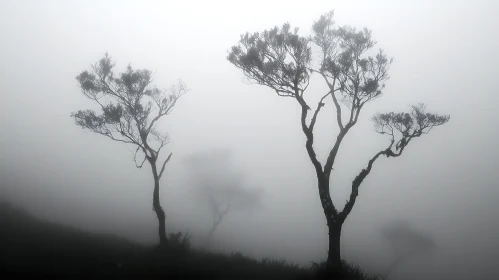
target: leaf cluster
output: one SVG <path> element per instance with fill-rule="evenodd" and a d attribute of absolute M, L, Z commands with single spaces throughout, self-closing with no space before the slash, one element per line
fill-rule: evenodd
<path fill-rule="evenodd" d="M 290 24 L 286 23 L 281 28 L 275 27 L 272 29 L 261 32 L 247 33 L 241 36 L 239 45 L 233 46 L 231 51 L 228 56 L 228 60 L 235 65 L 243 70 L 248 77 L 260 84 L 268 86 L 275 90 L 278 95 L 292 97 L 304 91 L 308 85 L 309 79 L 309 72 L 307 68 L 310 64 L 312 59 L 312 53 L 309 39 L 298 35 L 298 28 L 291 29 Z"/>
<path fill-rule="evenodd" d="M 427 105 L 421 103 L 411 106 L 410 112 L 397 112 L 381 113 L 375 114 L 372 118 L 376 132 L 385 135 L 389 135 L 391 139 L 390 145 L 388 149 L 392 152 L 387 152 L 386 156 L 393 156 L 400 155 L 409 142 L 413 139 L 428 133 L 433 127 L 442 125 L 448 122 L 451 116 L 447 115 L 440 115 L 433 113 L 429 113 L 425 111 Z M 400 135 L 398 140 L 396 143 L 396 134 Z M 395 150 L 391 151 L 395 143 Z"/>

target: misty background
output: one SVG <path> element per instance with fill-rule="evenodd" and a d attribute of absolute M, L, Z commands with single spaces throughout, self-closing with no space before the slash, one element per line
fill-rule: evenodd
<path fill-rule="evenodd" d="M 240 34 L 265 30 L 287 22 L 300 28 L 300 35 L 310 35 L 313 22 L 322 14 L 334 8 L 336 24 L 372 29 L 377 46 L 394 59 L 383 96 L 365 106 L 357 124 L 342 144 L 332 176 L 331 189 L 334 202 L 341 210 L 350 193 L 351 182 L 373 154 L 386 146 L 388 139 L 374 132 L 370 118 L 376 112 L 407 110 L 410 104 L 425 102 L 429 112 L 451 115 L 450 122 L 413 142 L 399 159 L 379 159 L 360 189 L 357 203 L 343 228 L 342 243 L 343 257 L 373 272 L 382 271 L 391 261 L 390 249 L 379 233 L 383 224 L 396 220 L 405 220 L 434 239 L 438 249 L 430 255 L 404 264 L 396 274 L 403 279 L 469 279 L 483 272 L 482 279 L 496 274 L 499 261 L 499 187 L 499 151 L 496 147 L 498 133 L 499 43 L 499 2 L 494 1 L 185 1 L 4 1 L 0 10 L 0 197 L 23 207 L 39 217 L 95 232 L 114 233 L 149 245 L 157 241 L 157 222 L 151 206 L 153 183 L 149 167 L 137 169 L 133 162 L 133 148 L 82 129 L 74 124 L 70 112 L 95 106 L 81 94 L 75 77 L 108 52 L 117 63 L 115 70 L 121 72 L 128 64 L 153 71 L 154 84 L 166 89 L 181 78 L 191 90 L 179 100 L 173 113 L 158 125 L 172 137 L 165 151 L 174 153 L 161 184 L 161 201 L 166 213 L 167 232 L 190 230 L 194 244 L 208 233 L 212 219 L 203 206 L 194 202 L 188 178 L 195 172 L 186 168 L 183 159 L 195 154 L 221 148 L 229 149 L 247 184 L 263 189 L 262 207 L 255 211 L 237 211 L 226 216 L 213 237 L 220 252 L 240 251 L 252 257 L 282 258 L 305 265 L 325 259 L 327 252 L 327 230 L 317 191 L 315 174 L 304 147 L 305 139 L 299 124 L 299 107 L 293 100 L 279 97 L 267 87 L 246 84 L 241 72 L 226 60 L 228 50 L 238 42 Z M 329 107 L 318 121 L 316 147 L 322 161 L 337 133 L 333 108 Z M 313 78 L 308 92 L 326 89 L 319 79 Z"/>

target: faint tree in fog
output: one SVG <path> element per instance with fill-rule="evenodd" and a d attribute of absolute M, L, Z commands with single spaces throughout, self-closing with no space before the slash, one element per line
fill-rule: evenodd
<path fill-rule="evenodd" d="M 354 205 L 358 194 L 359 186 L 370 172 L 375 161 L 381 156 L 398 157 L 412 140 L 427 133 L 434 127 L 444 124 L 449 120 L 449 116 L 442 116 L 425 112 L 425 105 L 419 104 L 411 107 L 410 112 L 377 114 L 372 118 L 378 133 L 390 136 L 390 143 L 370 159 L 365 169 L 361 170 L 352 183 L 350 197 L 341 211 L 333 204 L 330 194 L 330 178 L 340 145 L 348 133 L 357 122 L 362 108 L 369 102 L 381 96 L 384 83 L 388 78 L 388 69 L 392 62 L 381 49 L 373 56 L 369 55 L 376 43 L 372 38 L 371 31 L 366 28 L 359 30 L 348 26 L 336 27 L 333 20 L 333 11 L 323 15 L 312 25 L 313 35 L 309 37 L 299 36 L 297 28 L 292 29 L 289 23 L 261 32 L 242 34 L 238 44 L 232 47 L 227 57 L 229 61 L 241 70 L 249 80 L 270 88 L 280 96 L 295 100 L 301 111 L 300 124 L 306 139 L 306 150 L 317 175 L 317 185 L 321 203 L 329 230 L 329 246 L 326 269 L 327 273 L 341 272 L 340 238 L 342 226 Z M 324 164 L 319 161 L 314 148 L 314 129 L 322 108 L 331 102 L 335 113 L 338 132 Z M 306 102 L 305 95 L 312 74 L 316 74 L 327 84 L 327 90 L 317 98 L 317 106 L 312 106 L 310 100 Z M 317 48 L 318 52 L 313 54 L 312 47 Z"/>
<path fill-rule="evenodd" d="M 171 113 L 177 101 L 187 91 L 185 86 L 181 81 L 177 86 L 173 86 L 168 90 L 161 90 L 155 86 L 152 86 L 151 71 L 143 69 L 133 69 L 129 64 L 125 71 L 116 75 L 113 71 L 115 64 L 107 54 L 92 67 L 92 71 L 84 71 L 76 77 L 84 96 L 93 101 L 100 106 L 102 113 L 97 113 L 92 110 L 80 110 L 71 114 L 78 126 L 107 137 L 115 141 L 136 146 L 133 158 L 137 168 L 141 168 L 146 161 L 150 164 L 154 181 L 153 200 L 153 207 L 159 222 L 159 231 L 160 246 L 164 248 L 168 243 L 165 226 L 165 213 L 160 204 L 159 185 L 167 164 L 171 157 L 172 153 L 159 163 L 160 153 L 169 140 L 168 135 L 158 130 L 157 125 L 160 120 Z"/>
<path fill-rule="evenodd" d="M 229 212 L 230 208 L 230 204 L 229 203 L 225 203 L 218 201 L 217 200 L 211 191 L 209 194 L 210 204 L 210 209 L 213 217 L 213 221 L 212 226 L 208 234 L 208 242 L 210 242 L 212 238 L 212 236 L 217 227 L 223 219 L 225 215 Z"/>
<path fill-rule="evenodd" d="M 209 209 L 212 216 L 212 224 L 208 236 L 208 245 L 216 229 L 230 211 L 238 211 L 254 209 L 261 204 L 261 194 L 258 189 L 245 187 L 245 179 L 243 174 L 236 168 L 230 151 L 225 149 L 220 149 L 207 152 L 200 152 L 187 157 L 184 161 L 190 173 L 191 184 L 198 203 Z"/>
<path fill-rule="evenodd" d="M 381 232 L 384 238 L 388 241 L 392 248 L 394 259 L 393 263 L 390 265 L 384 275 L 388 276 L 404 262 L 409 260 L 411 258 L 417 257 L 434 250 L 436 246 L 432 238 L 421 232 L 419 232 L 412 227 L 406 221 L 395 221 L 383 227 Z"/>

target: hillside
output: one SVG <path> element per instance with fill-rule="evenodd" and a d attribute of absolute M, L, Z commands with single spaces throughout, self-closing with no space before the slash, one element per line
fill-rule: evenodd
<path fill-rule="evenodd" d="M 13 277 L 50 275 L 55 276 L 81 276 L 94 279 L 99 276 L 107 278 L 132 279 L 146 277 L 148 279 L 169 277 L 179 279 L 313 279 L 315 269 L 301 267 L 282 261 L 265 259 L 260 261 L 254 260 L 237 253 L 230 256 L 190 249 L 187 242 L 183 242 L 179 234 L 170 236 L 176 245 L 167 252 L 160 252 L 152 248 L 136 244 L 117 236 L 87 233 L 67 226 L 40 221 L 24 211 L 18 209 L 7 203 L 0 203 L 0 274 Z M 367 279 L 359 268 L 350 268 L 354 279 Z"/>

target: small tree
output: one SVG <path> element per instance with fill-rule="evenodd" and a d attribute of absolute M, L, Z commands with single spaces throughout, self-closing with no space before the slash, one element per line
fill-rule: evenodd
<path fill-rule="evenodd" d="M 301 109 L 300 124 L 306 139 L 306 150 L 316 172 L 319 195 L 329 231 L 329 247 L 326 268 L 327 273 L 341 271 L 340 238 L 342 226 L 354 205 L 358 194 L 359 186 L 370 172 L 374 163 L 380 156 L 393 157 L 400 156 L 410 141 L 427 133 L 434 127 L 446 123 L 450 117 L 427 113 L 423 104 L 412 106 L 410 113 L 395 113 L 377 114 L 373 119 L 378 133 L 390 135 L 390 144 L 372 157 L 368 162 L 367 167 L 360 172 L 352 182 L 350 198 L 341 212 L 333 203 L 330 194 L 330 178 L 340 145 L 347 134 L 357 122 L 361 111 L 365 104 L 381 96 L 384 83 L 388 78 L 388 69 L 392 61 L 381 50 L 373 56 L 367 54 L 375 45 L 369 30 L 365 27 L 361 32 L 351 27 L 334 27 L 333 11 L 323 15 L 313 25 L 313 37 L 303 37 L 298 34 L 298 28 L 292 29 L 288 23 L 260 33 L 243 34 L 238 44 L 232 47 L 227 58 L 232 64 L 241 69 L 249 80 L 268 87 L 275 91 L 277 95 L 295 100 Z M 319 160 L 314 149 L 314 130 L 319 114 L 328 101 L 332 102 L 339 131 L 323 165 Z M 318 74 L 328 87 L 313 110 L 304 97 L 312 74 Z M 316 60 L 312 54 L 312 46 L 318 48 L 320 55 Z"/>
<path fill-rule="evenodd" d="M 405 262 L 413 258 L 423 255 L 432 251 L 437 247 L 433 239 L 425 234 L 416 230 L 406 221 L 395 221 L 383 227 L 381 232 L 383 236 L 389 243 L 391 245 L 394 258 L 393 262 L 391 263 L 385 273 L 386 278 L 390 276 L 392 272 Z"/>
<path fill-rule="evenodd" d="M 115 64 L 107 54 L 92 67 L 92 72 L 84 71 L 76 77 L 84 96 L 93 101 L 100 106 L 102 112 L 98 114 L 92 110 L 80 110 L 71 114 L 76 124 L 95 133 L 103 135 L 115 141 L 134 145 L 136 148 L 133 159 L 137 168 L 141 168 L 146 161 L 150 164 L 154 181 L 153 198 L 153 209 L 157 216 L 159 224 L 159 234 L 160 246 L 164 247 L 168 243 L 165 226 L 165 213 L 160 204 L 159 191 L 159 184 L 165 170 L 166 165 L 171 158 L 172 152 L 158 165 L 159 156 L 162 149 L 169 141 L 168 135 L 159 131 L 156 124 L 164 117 L 171 113 L 177 101 L 186 91 L 185 85 L 181 82 L 176 86 L 172 86 L 170 90 L 160 90 L 155 86 L 151 86 L 152 79 L 151 70 L 135 70 L 129 65 L 124 72 L 116 76 L 113 70 Z M 143 159 L 139 159 L 138 153 L 143 153 Z"/>
<path fill-rule="evenodd" d="M 190 182 L 193 186 L 193 190 L 198 203 L 208 208 L 212 216 L 212 224 L 208 234 L 207 243 L 209 244 L 215 231 L 226 215 L 231 211 L 239 211 L 253 209 L 260 205 L 261 201 L 261 194 L 257 188 L 246 188 L 243 174 L 236 169 L 234 164 L 231 159 L 232 154 L 229 150 L 223 149 L 207 152 L 194 154 L 185 159 L 184 162 L 191 173 Z"/>
<path fill-rule="evenodd" d="M 230 205 L 229 203 L 225 203 L 221 201 L 218 201 L 212 193 L 209 193 L 210 205 L 210 209 L 212 214 L 213 220 L 212 225 L 208 234 L 208 245 L 210 244 L 213 234 L 218 226 L 221 222 L 226 214 L 228 213 L 230 209 Z"/>

